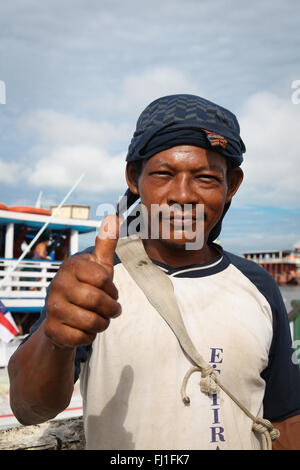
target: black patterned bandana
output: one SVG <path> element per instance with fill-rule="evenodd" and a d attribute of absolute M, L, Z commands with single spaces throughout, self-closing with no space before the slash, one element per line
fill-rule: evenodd
<path fill-rule="evenodd" d="M 232 167 L 238 166 L 242 163 L 245 146 L 240 136 L 240 130 L 238 122 L 234 114 L 222 107 L 200 97 L 192 95 L 181 94 L 166 96 L 158 99 L 153 102 L 143 111 L 138 120 L 134 134 L 129 147 L 126 161 L 132 161 L 146 159 L 162 151 L 177 145 L 194 145 L 212 150 L 221 154 L 229 160 Z"/>

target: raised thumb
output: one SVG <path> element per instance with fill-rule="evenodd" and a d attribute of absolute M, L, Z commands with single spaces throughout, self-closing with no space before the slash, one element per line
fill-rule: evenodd
<path fill-rule="evenodd" d="M 114 255 L 117 244 L 119 237 L 119 217 L 115 215 L 108 215 L 103 219 L 98 233 L 95 242 L 94 254 L 97 262 L 103 266 L 108 272 L 111 277 L 113 277 Z"/>

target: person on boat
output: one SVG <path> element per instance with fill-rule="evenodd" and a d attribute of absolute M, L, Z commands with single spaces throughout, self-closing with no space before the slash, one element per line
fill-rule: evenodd
<path fill-rule="evenodd" d="M 141 235 L 144 253 L 171 281 L 178 306 L 188 333 L 200 354 L 210 366 L 208 380 L 218 377 L 255 418 L 255 422 L 222 390 L 207 393 L 199 388 L 200 372 L 193 373 L 185 384 L 190 400 L 183 403 L 180 394 L 183 379 L 194 363 L 182 349 L 175 335 L 115 254 L 118 241 L 118 215 L 112 215 L 104 220 L 94 246 L 64 262 L 50 286 L 44 308 L 30 335 L 9 360 L 11 407 L 18 420 L 25 425 L 39 423 L 53 418 L 67 407 L 72 396 L 74 380 L 80 378 L 87 449 L 260 449 L 266 432 L 273 438 L 278 437 L 272 425 L 282 433 L 273 445 L 275 449 L 300 449 L 300 367 L 292 361 L 292 345 L 287 313 L 278 287 L 271 276 L 257 264 L 228 252 L 214 242 L 220 234 L 222 221 L 243 179 L 241 165 L 245 150 L 236 116 L 223 107 L 195 95 L 171 95 L 154 100 L 141 114 L 128 151 L 126 173 L 130 204 L 140 198 L 142 206 L 147 209 L 144 222 L 153 222 L 151 209 L 159 207 L 158 237 L 151 238 L 147 230 Z M 164 208 L 173 208 L 177 211 L 168 219 Z M 187 235 L 182 228 L 185 215 L 190 229 Z M 202 244 L 190 247 L 191 243 L 197 242 L 203 228 Z M 199 230 L 197 208 L 204 206 L 203 218 L 199 217 Z M 161 236 L 168 220 L 169 238 Z M 168 295 L 159 289 L 153 295 Z M 123 224 L 121 232 L 130 228 Z"/>
<path fill-rule="evenodd" d="M 38 260 L 51 260 L 51 258 L 48 254 L 48 252 L 47 248 L 50 240 L 48 235 L 46 234 L 40 238 L 35 244 L 32 249 L 32 250 L 29 255 L 31 259 Z M 38 286 L 33 286 L 29 288 L 32 292 L 38 290 Z M 40 282 L 42 278 L 35 278 L 34 281 Z M 30 270 L 34 269 L 31 266 Z"/>
<path fill-rule="evenodd" d="M 48 255 L 48 251 L 47 248 L 49 244 L 49 237 L 45 235 L 45 236 L 40 238 L 34 246 L 33 249 L 33 259 L 37 260 L 41 259 L 42 260 L 49 260 L 52 258 Z"/>

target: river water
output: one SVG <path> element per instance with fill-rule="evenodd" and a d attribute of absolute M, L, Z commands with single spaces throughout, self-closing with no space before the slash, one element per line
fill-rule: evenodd
<path fill-rule="evenodd" d="M 283 298 L 288 314 L 291 309 L 292 309 L 291 305 L 291 301 L 294 300 L 300 300 L 300 285 L 292 286 L 287 285 L 285 286 L 279 286 Z"/>

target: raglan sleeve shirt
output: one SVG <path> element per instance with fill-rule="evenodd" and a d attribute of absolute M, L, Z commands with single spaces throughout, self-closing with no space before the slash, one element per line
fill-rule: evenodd
<path fill-rule="evenodd" d="M 267 367 L 261 372 L 261 377 L 266 383 L 263 401 L 263 413 L 264 417 L 271 421 L 280 421 L 293 416 L 300 414 L 300 372 L 299 365 L 292 361 L 293 352 L 291 335 L 287 312 L 279 289 L 272 277 L 262 268 L 255 263 L 227 252 L 223 252 L 223 256 L 226 257 L 228 264 L 232 265 L 256 287 L 265 298 L 269 304 L 272 312 L 273 332 Z M 90 347 L 78 347 L 76 352 L 74 381 L 76 382 L 80 374 L 81 364 L 88 360 Z M 46 317 L 46 306 L 41 311 L 40 317 L 30 330 L 30 335 L 36 331 Z"/>

